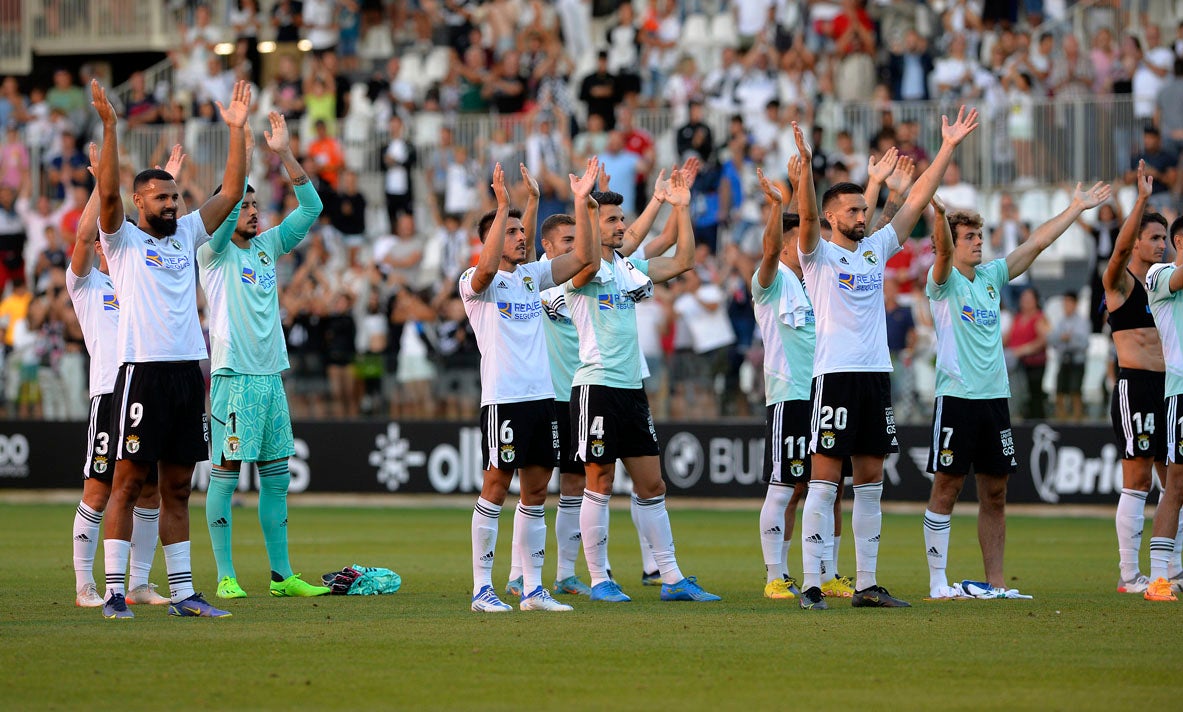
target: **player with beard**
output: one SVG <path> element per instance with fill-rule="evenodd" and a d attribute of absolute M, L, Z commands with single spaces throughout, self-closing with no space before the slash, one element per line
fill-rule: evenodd
<path fill-rule="evenodd" d="M 803 608 L 821 608 L 820 570 L 827 540 L 832 536 L 832 527 L 827 527 L 842 472 L 842 459 L 849 455 L 853 462 L 854 502 L 852 519 L 857 571 L 853 607 L 901 607 L 910 605 L 892 595 L 877 582 L 877 558 L 882 524 L 881 501 L 885 455 L 898 451 L 890 384 L 891 363 L 887 343 L 883 285 L 885 262 L 900 250 L 935 193 L 957 147 L 977 126 L 977 112 L 962 107 L 954 123 L 942 116 L 942 146 L 927 170 L 921 175 L 890 224 L 866 237 L 867 204 L 860 186 L 842 182 L 828 189 L 822 199 L 822 211 L 834 230 L 829 243 L 812 231 L 800 235 L 798 249 L 807 289 L 816 312 L 816 341 L 810 450 L 812 474 L 803 514 Z M 812 153 L 798 129 L 794 129 L 799 152 L 808 166 Z"/>
<path fill-rule="evenodd" d="M 982 264 L 982 216 L 958 209 L 948 215 L 939 200 L 933 199 L 936 220 L 933 237 L 935 260 L 926 281 L 936 335 L 936 390 L 928 468 L 934 479 L 923 523 L 925 549 L 929 566 L 931 599 L 1025 597 L 1006 586 L 1003 569 L 1006 527 L 1005 510 L 1007 479 L 1018 468 L 1008 402 L 1010 394 L 1000 320 L 1002 290 L 1010 281 L 1025 273 L 1034 261 L 1086 211 L 1109 199 L 1110 187 L 1099 182 L 1086 192 L 1077 184 L 1070 206 L 1032 232 L 1028 240 L 1004 257 Z M 951 513 L 971 470 L 975 475 L 978 504 L 978 535 L 987 581 L 966 581 L 950 586 L 947 579 Z"/>
<path fill-rule="evenodd" d="M 1118 541 L 1120 574 L 1116 592 L 1144 594 L 1152 580 L 1140 572 L 1139 559 L 1144 524 L 1144 512 L 1156 462 L 1163 482 L 1167 474 L 1167 436 L 1172 424 L 1165 420 L 1166 367 L 1161 336 L 1151 312 L 1144 283 L 1151 267 L 1163 260 L 1167 237 L 1167 220 L 1156 212 L 1145 212 L 1154 179 L 1146 173 L 1145 163 L 1140 161 L 1137 170 L 1137 198 L 1121 228 L 1102 279 L 1105 306 L 1117 356 L 1118 373 L 1111 400 L 1111 420 L 1116 438 L 1121 445 L 1123 481 L 1116 512 L 1115 525 Z"/>
<path fill-rule="evenodd" d="M 675 256 L 642 260 L 624 257 L 617 251 L 624 244 L 626 229 L 619 193 L 598 193 L 601 257 L 566 284 L 566 302 L 580 339 L 580 365 L 574 376 L 571 406 L 572 436 L 576 460 L 584 464 L 586 482 L 580 520 L 585 556 L 592 581 L 591 600 L 622 602 L 631 600 L 607 573 L 607 549 L 609 530 L 609 505 L 617 458 L 622 460 L 633 480 L 640 530 L 648 542 L 662 578 L 661 600 L 706 601 L 721 600 L 682 574 L 677 563 L 660 468 L 658 441 L 644 390 L 634 302 L 652 296 L 653 283 L 670 280 L 693 267 L 693 233 L 689 211 L 690 191 L 684 174 L 679 170 L 674 171 L 666 196 L 678 228 Z"/>
<path fill-rule="evenodd" d="M 119 315 L 119 302 L 98 237 L 98 193 L 93 191 L 79 219 L 74 251 L 66 275 L 66 286 L 76 312 L 90 358 L 90 404 L 83 495 L 76 512 L 73 529 L 74 566 L 77 586 L 76 605 L 83 607 L 101 607 L 105 601 L 98 595 L 93 576 L 93 561 L 99 539 L 99 526 L 110 495 L 114 466 L 110 456 L 112 447 L 110 410 L 118 367 L 115 357 Z M 171 601 L 156 592 L 156 585 L 147 582 L 157 544 L 160 502 L 155 468 L 152 469 L 133 509 L 133 524 L 131 537 L 129 590 L 125 597 L 128 604 L 166 605 Z M 164 170 L 176 176 L 182 156 L 179 145 L 174 147 L 173 157 Z M 97 148 L 93 142 L 90 146 L 90 163 L 93 170 L 98 168 Z"/>
<path fill-rule="evenodd" d="M 208 356 L 197 309 L 196 251 L 224 221 L 241 199 L 246 174 L 244 132 L 252 92 L 247 82 L 236 83 L 229 107 L 217 106 L 229 129 L 229 150 L 223 182 L 229 189 L 212 197 L 197 211 L 177 220 L 179 192 L 172 175 L 162 170 L 144 170 L 133 181 L 133 200 L 141 218 L 139 227 L 125 221 L 120 191 L 116 112 L 98 82 L 92 81 L 92 98 L 103 126 L 102 150 L 97 175 L 100 237 L 120 303 L 116 358 L 121 365 L 114 389 L 116 399 L 111 408 L 116 461 L 104 542 L 106 593 L 103 615 L 108 618 L 133 618 L 125 599 L 125 574 L 131 542 L 133 508 L 153 462 L 157 462 L 161 509 L 159 528 L 170 585 L 170 615 L 220 617 L 230 614 L 208 604 L 193 588 L 190 555 L 188 503 L 194 464 L 209 458 L 204 381 L 198 362 Z"/>
<path fill-rule="evenodd" d="M 206 518 L 218 571 L 218 598 L 240 598 L 247 595 L 238 582 L 232 559 L 232 497 L 236 490 L 243 462 L 256 463 L 259 475 L 258 515 L 270 564 L 270 595 L 308 597 L 329 594 L 329 588 L 311 585 L 293 573 L 289 559 L 287 493 L 290 482 L 288 460 L 295 452 L 289 409 L 281 374 L 289 365 L 280 316 L 276 262 L 303 241 L 321 213 L 322 202 L 291 149 L 286 122 L 280 113 L 269 113 L 271 132 L 264 132 L 267 148 L 280 158 L 300 206 L 275 227 L 258 234 L 258 209 L 254 189 L 247 183 L 242 200 L 214 235 L 230 234 L 230 245 L 219 239 L 200 246 L 197 258 L 208 303 L 211 361 L 212 469 L 206 503 Z M 253 142 L 248 126 L 246 163 L 249 167 Z"/>
<path fill-rule="evenodd" d="M 513 546 L 523 564 L 523 593 L 520 610 L 570 611 L 572 607 L 556 602 L 541 582 L 546 540 L 544 507 L 549 480 L 559 460 L 558 425 L 543 324 L 542 291 L 569 280 L 592 262 L 594 256 L 588 204 L 598 169 L 598 159 L 592 158 L 582 178 L 569 177 L 575 201 L 576 235 L 575 250 L 552 260 L 530 262 L 526 236 L 519 211 L 509 209 L 509 198 L 500 164 L 495 167 L 492 185 L 498 208 L 482 217 L 477 230 L 483 246 L 477 266 L 462 273 L 458 289 L 481 350 L 482 436 L 488 452 L 481 494 L 474 508 L 471 526 L 473 579 L 472 611 L 493 613 L 513 610 L 496 596 L 491 579 L 500 513 L 514 472 L 518 472 L 521 494 L 514 520 Z"/>

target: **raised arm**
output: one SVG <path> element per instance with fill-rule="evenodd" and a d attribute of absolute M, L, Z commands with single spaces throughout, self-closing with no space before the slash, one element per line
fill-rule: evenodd
<path fill-rule="evenodd" d="M 304 239 L 315 224 L 323 209 L 322 201 L 292 149 L 286 121 L 282 114 L 272 111 L 268 116 L 271 132 L 264 130 L 264 136 L 268 150 L 277 155 L 288 175 L 298 202 L 298 207 L 283 219 L 279 227 L 279 233 L 282 247 L 285 252 L 289 252 Z M 248 146 L 253 146 L 253 141 L 248 137 Z"/>
<path fill-rule="evenodd" d="M 794 187 L 800 221 L 798 242 L 803 240 L 812 245 L 809 252 L 816 248 L 817 242 L 820 238 L 820 220 L 812 168 L 812 149 L 808 144 L 798 124 L 793 122 L 794 137 L 798 150 L 800 164 L 797 170 L 797 178 Z"/>
<path fill-rule="evenodd" d="M 508 219 L 509 197 L 504 180 L 504 175 L 500 162 L 494 168 L 492 184 L 497 204 L 495 216 L 486 235 L 483 247 L 470 282 L 474 292 L 481 293 L 491 284 L 498 271 L 503 254 L 505 231 Z"/>
<path fill-rule="evenodd" d="M 1132 283 L 1127 269 L 1138 234 L 1146 204 L 1152 191 L 1153 179 L 1146 171 L 1144 161 L 1139 161 L 1136 182 L 1138 196 L 1122 224 L 1115 242 L 1111 256 L 1102 277 L 1103 287 L 1127 296 L 1132 288 Z"/>
<path fill-rule="evenodd" d="M 957 146 L 978 127 L 978 113 L 976 109 L 967 109 L 962 106 L 954 123 L 950 124 L 946 116 L 942 116 L 942 145 L 929 167 L 917 180 L 907 198 L 891 222 L 901 245 L 907 240 L 926 206 L 928 205 L 940 184 Z"/>
<path fill-rule="evenodd" d="M 952 260 L 954 247 L 950 227 L 946 215 L 946 209 L 943 203 L 934 195 L 931 201 L 934 212 L 934 226 L 933 241 L 935 257 L 932 274 L 933 282 L 938 285 L 945 284 L 952 270 Z"/>
<path fill-rule="evenodd" d="M 522 218 L 527 248 L 527 262 L 534 262 L 537 258 L 535 241 L 540 193 L 539 183 L 530 174 L 524 163 L 520 163 L 520 169 L 524 185 L 526 186 L 528 195 L 526 206 Z"/>
<path fill-rule="evenodd" d="M 884 227 L 892 221 L 906 198 L 907 193 L 915 178 L 915 161 L 909 156 L 901 156 L 886 182 L 889 192 L 887 200 L 871 232 L 875 232 Z"/>
<path fill-rule="evenodd" d="M 79 219 L 76 231 L 75 245 L 71 259 L 71 269 L 75 275 L 80 278 L 87 276 L 93 268 L 95 253 L 94 242 L 98 234 L 99 197 L 97 189 L 92 191 Z M 96 169 L 99 164 L 96 145 L 92 141 L 89 145 L 89 155 L 92 171 Z"/>
<path fill-rule="evenodd" d="M 104 234 L 112 235 L 118 232 L 124 221 L 124 212 L 120 193 L 118 147 L 117 142 L 117 116 L 103 88 L 96 79 L 91 82 L 92 103 L 102 123 L 103 133 L 101 156 L 96 177 L 96 182 L 99 204 L 99 226 Z"/>
<path fill-rule="evenodd" d="M 588 160 L 585 172 L 581 177 L 569 174 L 570 184 L 574 200 L 574 215 L 576 223 L 574 250 L 552 260 L 552 278 L 555 284 L 563 284 L 588 268 L 598 262 L 598 246 L 595 242 L 590 206 L 593 202 L 590 195 L 596 183 L 596 177 L 599 170 L 599 162 L 596 156 Z"/>
<path fill-rule="evenodd" d="M 675 170 L 671 178 L 667 201 L 674 208 L 672 218 L 678 221 L 678 233 L 675 253 L 673 257 L 656 257 L 649 260 L 649 277 L 655 283 L 665 282 L 684 273 L 693 267 L 695 250 L 693 228 L 689 210 L 690 190 L 685 176 L 681 170 Z"/>
<path fill-rule="evenodd" d="M 757 279 L 760 286 L 766 289 L 771 286 L 777 274 L 779 259 L 783 246 L 783 214 L 784 210 L 783 197 L 779 189 L 766 178 L 761 169 L 757 168 L 759 184 L 769 207 L 769 213 L 763 234 L 763 245 L 761 258 L 757 273 Z"/>
<path fill-rule="evenodd" d="M 636 219 L 626 230 L 620 252 L 626 257 L 632 255 L 637 250 L 647 237 L 666 199 L 665 176 L 665 170 L 661 170 L 656 180 L 651 198 Z"/>
<path fill-rule="evenodd" d="M 1079 182 L 1076 186 L 1070 205 L 1061 213 L 1038 227 L 1027 240 L 1008 255 L 1006 259 L 1010 279 L 1014 279 L 1028 269 L 1036 257 L 1045 250 L 1074 223 L 1083 211 L 1097 206 L 1109 198 L 1111 190 L 1107 184 L 1097 182 L 1087 191 L 1083 191 Z"/>
<path fill-rule="evenodd" d="M 243 188 L 246 178 L 245 141 L 245 126 L 249 113 L 251 97 L 250 83 L 241 80 L 235 84 L 231 102 L 228 108 L 217 102 L 217 106 L 223 119 L 229 128 L 229 151 L 221 191 L 208 199 L 200 209 L 200 215 L 207 233 L 212 234 L 223 223 L 243 197 Z"/>
<path fill-rule="evenodd" d="M 647 218 L 643 212 L 626 232 L 624 244 L 619 251 L 626 257 L 632 255 L 645 240 L 658 213 L 654 211 L 648 223 L 642 222 Z M 666 222 L 658 236 L 646 246 L 646 257 L 662 255 L 676 243 L 677 221 L 671 217 Z M 683 163 L 682 170 L 688 189 L 692 189 L 701 165 L 700 161 L 696 156 L 692 156 Z M 668 196 L 669 180 L 664 178 L 664 171 L 659 175 L 654 187 L 654 197 L 665 203 Z"/>
<path fill-rule="evenodd" d="M 182 145 L 178 143 L 172 147 L 169 158 L 166 163 L 163 169 L 171 175 L 179 184 L 184 162 L 187 156 L 184 153 Z M 177 217 L 183 217 L 187 212 L 187 207 L 181 197 L 178 197 L 177 204 Z"/>
<path fill-rule="evenodd" d="M 892 174 L 899 159 L 898 148 L 892 146 L 877 160 L 873 155 L 868 158 L 868 177 L 864 192 L 864 198 L 871 212 L 873 212 L 878 203 L 881 187 Z M 868 222 L 872 216 L 868 215 Z"/>

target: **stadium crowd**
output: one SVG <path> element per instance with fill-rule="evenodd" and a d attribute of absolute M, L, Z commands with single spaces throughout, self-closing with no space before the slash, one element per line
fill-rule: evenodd
<path fill-rule="evenodd" d="M 691 192 L 697 267 L 637 307 L 655 417 L 754 415 L 763 407 L 762 354 L 749 285 L 760 254 L 762 200 L 755 168 L 781 182 L 797 149 L 787 128 L 796 120 L 818 148 L 811 164 L 819 191 L 838 181 L 866 182 L 869 167 L 894 145 L 923 171 L 935 145 L 925 145 L 926 126 L 896 118 L 901 101 L 973 102 L 1005 112 L 1005 146 L 1015 190 L 1031 185 L 1042 125 L 1030 109 L 1036 101 L 1110 95 L 1132 98 L 1135 122 L 1109 127 L 1129 134 L 1125 168 L 1144 157 L 1155 178 L 1153 205 L 1172 218 L 1183 194 L 1183 172 L 1176 169 L 1183 127 L 1183 31 L 1125 11 L 1118 2 L 1092 2 L 1078 37 L 1063 2 L 776 1 L 424 0 L 418 3 L 347 0 L 241 0 L 221 14 L 201 3 L 174 3 L 184 26 L 169 72 L 132 75 L 119 107 L 122 133 L 152 137 L 149 152 L 123 155 L 124 196 L 137 170 L 164 162 L 169 146 L 181 142 L 190 154 L 178 180 L 187 205 L 200 205 L 221 176 L 220 155 L 196 137 L 219 123 L 216 101 L 226 103 L 237 78 L 254 83 L 256 132 L 274 109 L 292 126 L 295 150 L 326 206 L 320 222 L 299 249 L 278 263 L 284 326 L 293 366 L 286 380 L 295 417 L 475 418 L 479 399 L 479 353 L 456 288 L 457 278 L 477 258 L 476 217 L 493 206 L 492 192 L 480 189 L 495 164 L 525 164 L 540 183 L 539 222 L 570 204 L 567 174 L 596 154 L 630 217 L 645 209 L 657 177 L 661 142 L 638 122 L 638 113 L 656 109 L 670 114 L 672 156 L 702 161 Z M 4 400 L 8 417 L 85 418 L 87 353 L 64 287 L 78 217 L 93 185 L 83 148 L 100 130 L 83 88 L 100 67 L 85 64 L 78 74 L 60 69 L 49 86 L 30 86 L 11 76 L 0 82 L 0 320 L 4 325 Z M 1104 328 L 1095 278 L 1090 299 L 1079 289 L 1043 304 L 1030 283 L 1014 285 L 1006 297 L 1007 344 L 1022 417 L 1050 415 L 1044 384 L 1049 351 L 1060 366 L 1055 415 L 1082 418 L 1080 393 L 1089 334 Z M 899 381 L 896 405 L 901 422 L 927 421 L 936 337 L 921 282 L 934 258 L 925 221 L 887 268 L 889 342 Z M 275 158 L 250 176 L 260 190 L 260 229 L 276 224 L 297 205 Z M 1029 236 L 1031 217 L 1019 214 L 1017 192 L 1002 192 L 996 223 L 985 226 L 989 254 L 1007 254 Z M 1108 259 L 1124 209 L 1116 199 L 1088 224 L 1094 266 Z M 835 122 L 827 106 L 870 99 L 877 111 L 877 133 L 864 136 Z M 952 166 L 938 195 L 949 207 L 981 210 L 985 197 Z M 464 130 L 466 115 L 499 116 L 487 136 Z M 358 150 L 376 135 L 385 143 L 371 155 Z M 516 204 L 524 203 L 526 185 L 510 186 Z"/>

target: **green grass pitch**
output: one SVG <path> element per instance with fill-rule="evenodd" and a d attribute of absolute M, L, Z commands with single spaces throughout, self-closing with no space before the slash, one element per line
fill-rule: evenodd
<path fill-rule="evenodd" d="M 396 596 L 273 600 L 267 596 L 267 564 L 254 508 L 235 509 L 236 566 L 249 598 L 225 603 L 235 616 L 221 620 L 169 618 L 164 607 L 136 606 L 134 621 L 106 621 L 97 610 L 74 608 L 70 533 L 72 506 L 0 504 L 0 667 L 0 705 L 9 709 L 559 709 L 1040 709 L 1173 709 L 1183 689 L 1177 666 L 1183 628 L 1180 604 L 1154 604 L 1115 593 L 1116 555 L 1111 519 L 1011 517 L 1006 571 L 1013 584 L 1035 600 L 926 603 L 927 574 L 919 515 L 886 515 L 879 564 L 882 584 L 915 604 L 909 610 L 855 610 L 839 602 L 834 611 L 814 612 L 764 598 L 756 511 L 673 510 L 672 517 L 682 569 L 725 598 L 720 604 L 661 603 L 656 588 L 639 586 L 639 551 L 627 511 L 613 511 L 611 553 L 615 573 L 633 604 L 595 604 L 576 598 L 574 613 L 482 615 L 470 612 L 469 509 L 292 507 L 292 561 L 308 580 L 351 563 L 391 567 L 404 578 Z M 974 519 L 954 517 L 950 578 L 980 578 Z M 193 558 L 196 587 L 214 601 L 215 571 L 201 509 L 193 508 Z M 513 510 L 505 508 L 494 581 L 504 586 Z M 853 544 L 845 537 L 839 568 L 854 574 Z M 153 581 L 165 583 L 162 555 L 158 552 Z M 799 572 L 800 548 L 795 541 L 791 559 Z M 543 577 L 553 578 L 553 557 Z"/>

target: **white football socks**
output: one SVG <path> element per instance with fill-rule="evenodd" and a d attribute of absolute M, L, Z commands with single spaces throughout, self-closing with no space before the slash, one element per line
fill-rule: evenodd
<path fill-rule="evenodd" d="M 575 496 L 560 496 L 555 521 L 555 528 L 557 544 L 557 559 L 556 582 L 575 575 L 575 567 L 581 543 L 580 518 L 582 498 Z"/>
<path fill-rule="evenodd" d="M 951 514 L 939 514 L 926 509 L 924 513 L 923 527 L 924 533 L 924 542 L 930 575 L 930 592 L 935 592 L 948 586 L 947 574 L 946 570 L 951 526 Z"/>
<path fill-rule="evenodd" d="M 132 590 L 140 586 L 148 584 L 158 539 L 160 508 L 152 509 L 133 507 L 133 526 L 131 542 L 128 588 Z"/>
<path fill-rule="evenodd" d="M 652 548 L 646 538 L 646 534 L 642 527 L 639 516 L 640 511 L 636 494 L 630 496 L 630 513 L 633 523 L 638 535 L 641 552 L 643 572 L 647 574 L 659 571 L 659 566 L 655 560 Z"/>
<path fill-rule="evenodd" d="M 492 574 L 498 531 L 498 520 L 502 507 L 479 497 L 473 512 L 471 527 L 473 579 L 473 596 L 475 597 L 484 586 L 492 586 Z"/>
<path fill-rule="evenodd" d="M 103 599 L 109 599 L 112 594 L 126 595 L 126 573 L 131 542 L 123 540 L 104 539 L 103 545 L 104 549 L 105 577 L 106 587 Z"/>
<path fill-rule="evenodd" d="M 1115 520 L 1119 552 L 1120 572 L 1123 581 L 1133 581 L 1139 573 L 1139 557 L 1144 525 L 1144 511 L 1148 493 L 1128 488 L 1123 488 L 1119 497 Z"/>
<path fill-rule="evenodd" d="M 607 573 L 608 559 L 607 552 L 609 533 L 609 508 L 610 494 L 601 494 L 585 489 L 580 514 L 580 526 L 585 557 L 593 587 L 610 579 Z"/>
<path fill-rule="evenodd" d="M 785 539 L 785 512 L 793 492 L 792 488 L 773 484 L 769 484 L 760 513 L 760 540 L 766 572 L 766 583 L 788 576 L 787 559 L 788 543 Z"/>
<path fill-rule="evenodd" d="M 634 496 L 638 509 L 639 530 L 650 546 L 655 564 L 664 584 L 672 585 L 681 582 L 684 577 L 678 566 L 676 559 L 674 542 L 664 494 L 655 498 L 641 499 Z"/>
<path fill-rule="evenodd" d="M 860 591 L 876 585 L 877 560 L 882 526 L 881 498 L 883 487 L 882 482 L 854 485 L 854 503 L 852 515 L 852 528 L 855 539 L 857 576 L 856 591 Z"/>
<path fill-rule="evenodd" d="M 516 508 L 514 522 L 513 545 L 522 563 L 523 581 L 523 595 L 529 595 L 542 585 L 542 571 L 545 555 L 546 526 L 544 505 L 527 506 L 519 502 Z"/>
<path fill-rule="evenodd" d="M 822 480 L 814 480 L 809 483 L 801 517 L 802 525 L 801 545 L 802 551 L 802 590 L 821 586 L 822 564 L 825 554 L 827 541 L 832 539 L 833 531 L 832 516 L 833 506 L 837 493 L 837 484 Z"/>
<path fill-rule="evenodd" d="M 1168 570 L 1170 561 L 1173 557 L 1174 547 L 1174 539 L 1170 537 L 1152 537 L 1150 541 L 1150 561 L 1151 565 L 1149 577 L 1152 581 L 1168 577 Z"/>
<path fill-rule="evenodd" d="M 73 528 L 73 562 L 76 579 L 76 590 L 80 590 L 86 586 L 95 584 L 93 573 L 93 564 L 98 545 L 100 525 L 103 514 L 80 502 L 76 510 Z"/>
<path fill-rule="evenodd" d="M 170 597 L 173 603 L 178 603 L 194 595 L 190 556 L 190 541 L 182 541 L 172 544 L 163 546 L 166 568 L 168 574 L 170 591 Z"/>

